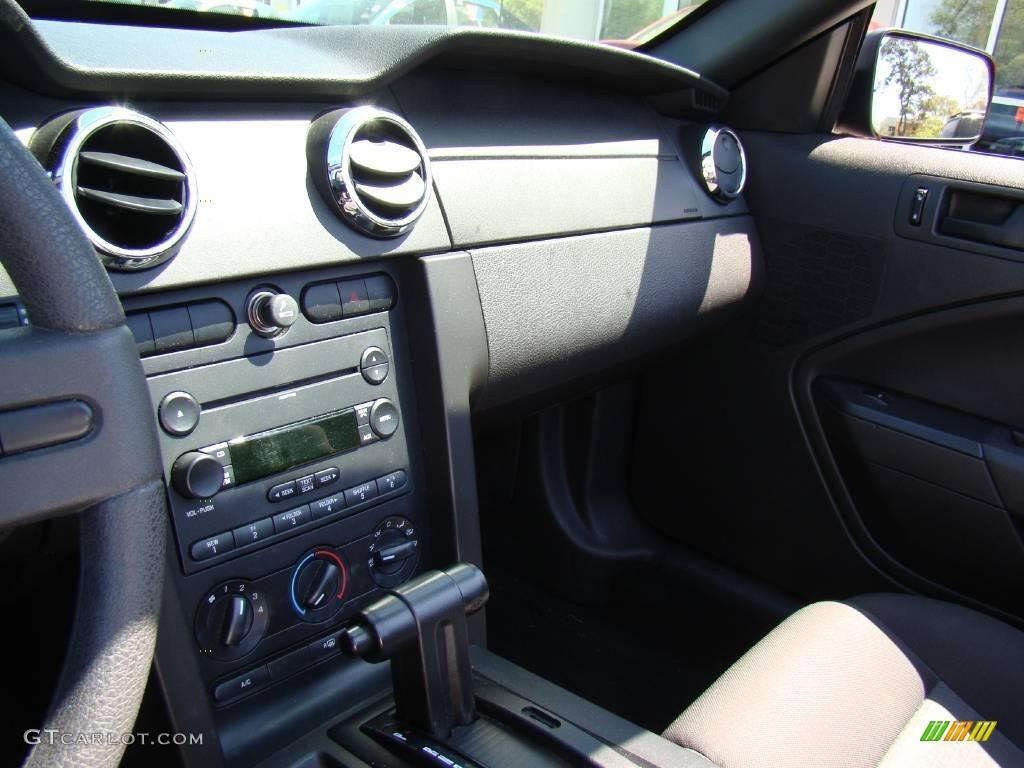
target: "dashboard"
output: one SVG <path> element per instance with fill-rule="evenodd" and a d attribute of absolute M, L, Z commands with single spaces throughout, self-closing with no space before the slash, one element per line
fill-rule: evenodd
<path fill-rule="evenodd" d="M 698 75 L 629 53 L 579 43 L 576 57 L 543 39 L 465 31 L 398 30 L 387 55 L 376 49 L 358 61 L 343 52 L 361 30 L 321 29 L 223 33 L 42 22 L 6 37 L 48 78 L 45 88 L 0 81 L 0 114 L 51 172 L 108 266 L 138 345 L 159 431 L 172 520 L 157 665 L 178 728 L 213 732 L 231 763 L 244 764 L 316 722 L 318 706 L 358 687 L 361 665 L 338 661 L 338 634 L 350 616 L 417 572 L 461 560 L 480 561 L 471 429 L 473 414 L 500 407 L 520 407 L 616 368 L 649 364 L 661 348 L 721 323 L 754 296 L 763 278 L 758 234 L 741 192 L 747 168 L 739 138 L 713 123 L 727 93 Z M 0 276 L 0 320 L 23 323 L 12 284 Z M 127 66 L 147 46 L 150 73 Z M 537 72 L 561 64 L 556 78 Z"/>

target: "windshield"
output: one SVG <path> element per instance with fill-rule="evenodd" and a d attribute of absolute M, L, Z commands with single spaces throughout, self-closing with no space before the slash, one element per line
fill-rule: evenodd
<path fill-rule="evenodd" d="M 674 25 L 708 0 L 522 0 L 114 0 L 132 4 L 273 19 L 319 25 L 436 25 L 487 28 L 499 28 L 603 42 L 629 49 L 636 48 Z"/>

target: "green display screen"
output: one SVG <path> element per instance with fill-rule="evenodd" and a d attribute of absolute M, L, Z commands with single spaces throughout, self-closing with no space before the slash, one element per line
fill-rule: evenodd
<path fill-rule="evenodd" d="M 242 484 L 305 464 L 327 456 L 358 448 L 359 440 L 355 411 L 350 408 L 243 438 L 229 443 L 230 453 L 236 484 Z"/>

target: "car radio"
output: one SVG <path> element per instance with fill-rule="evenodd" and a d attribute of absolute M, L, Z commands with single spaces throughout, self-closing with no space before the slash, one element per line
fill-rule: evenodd
<path fill-rule="evenodd" d="M 176 538 L 184 571 L 188 574 L 248 553 L 324 523 L 343 518 L 410 491 L 412 482 L 388 336 L 384 329 L 373 330 L 152 377 L 148 380 L 163 430 L 161 438 Z"/>

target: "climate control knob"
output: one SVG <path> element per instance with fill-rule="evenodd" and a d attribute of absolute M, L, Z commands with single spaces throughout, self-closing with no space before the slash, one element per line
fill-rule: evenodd
<path fill-rule="evenodd" d="M 404 582 L 413 574 L 418 560 L 419 548 L 418 531 L 409 519 L 399 516 L 391 516 L 378 525 L 371 537 L 368 564 L 369 572 L 375 583 L 384 588 L 394 587 Z"/>
<path fill-rule="evenodd" d="M 334 614 L 343 603 L 347 587 L 347 571 L 344 561 L 334 550 L 326 548 L 317 548 L 302 558 L 296 566 L 291 579 L 291 603 L 296 612 L 304 621 L 315 622 L 322 621 Z"/>
<path fill-rule="evenodd" d="M 177 459 L 172 467 L 171 478 L 174 488 L 183 496 L 187 498 L 205 499 L 213 497 L 222 487 L 224 476 L 224 469 L 219 461 L 212 456 L 198 451 L 193 451 L 184 454 Z"/>
<path fill-rule="evenodd" d="M 196 640 L 201 653 L 222 661 L 229 661 L 247 655 L 259 642 L 265 633 L 269 617 L 268 606 L 259 591 L 254 590 L 247 581 L 232 581 L 218 586 L 206 595 L 197 610 L 195 626 Z"/>

